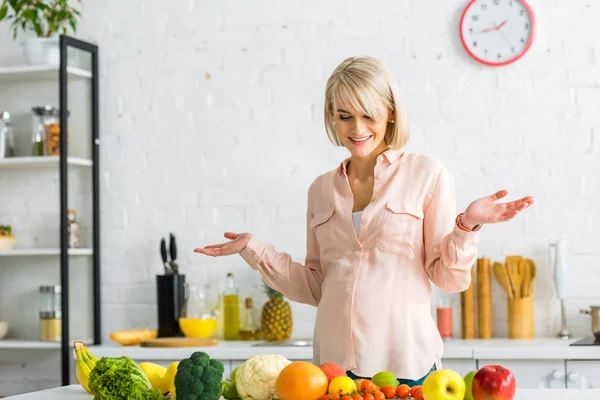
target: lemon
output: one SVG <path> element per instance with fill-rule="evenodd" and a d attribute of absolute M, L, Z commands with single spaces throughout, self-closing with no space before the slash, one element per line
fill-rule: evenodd
<path fill-rule="evenodd" d="M 179 360 L 169 365 L 166 372 L 164 376 L 164 380 L 167 388 L 171 397 L 175 398 L 176 396 L 175 382 L 175 377 L 177 373 L 177 369 L 179 364 Z"/>
<path fill-rule="evenodd" d="M 344 395 L 348 395 L 353 393 L 357 391 L 358 389 L 355 382 L 350 378 L 346 376 L 338 376 L 331 381 L 329 385 L 328 393 L 331 394 Z"/>
<path fill-rule="evenodd" d="M 396 377 L 393 373 L 385 371 L 383 371 L 374 375 L 371 380 L 374 384 L 381 388 L 385 386 L 390 386 L 397 387 L 398 385 L 398 381 Z"/>

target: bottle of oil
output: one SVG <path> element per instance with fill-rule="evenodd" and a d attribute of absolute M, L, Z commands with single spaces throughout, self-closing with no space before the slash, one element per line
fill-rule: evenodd
<path fill-rule="evenodd" d="M 239 335 L 240 324 L 239 319 L 239 296 L 238 291 L 235 285 L 234 277 L 232 273 L 227 273 L 227 286 L 223 295 L 223 313 L 224 335 L 224 340 L 239 340 Z"/>
<path fill-rule="evenodd" d="M 259 340 L 261 339 L 260 327 L 256 321 L 254 313 L 253 299 L 250 297 L 245 298 L 245 322 L 244 326 L 240 330 L 240 339 L 248 341 Z"/>

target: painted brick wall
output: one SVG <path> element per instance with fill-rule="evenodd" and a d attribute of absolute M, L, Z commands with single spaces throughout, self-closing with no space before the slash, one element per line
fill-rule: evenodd
<path fill-rule="evenodd" d="M 578 309 L 600 301 L 600 253 L 597 238 L 600 233 L 600 185 L 597 175 L 600 170 L 600 44 L 594 24 L 600 17 L 600 6 L 591 1 L 533 0 L 539 23 L 536 41 L 530 53 L 515 65 L 494 70 L 473 63 L 461 48 L 457 33 L 458 18 L 466 1 L 359 1 L 247 2 L 203 2 L 192 0 L 166 5 L 161 1 L 91 1 L 86 2 L 80 36 L 100 44 L 101 63 L 102 209 L 103 339 L 115 330 L 155 325 L 154 275 L 161 272 L 158 248 L 160 237 L 171 231 L 178 235 L 182 270 L 190 281 L 222 284 L 227 271 L 235 272 L 238 281 L 255 285 L 243 293 L 257 289 L 258 277 L 239 257 L 213 259 L 193 254 L 193 247 L 221 241 L 223 231 L 249 231 L 300 261 L 304 256 L 306 189 L 319 173 L 335 167 L 347 154 L 327 143 L 322 120 L 324 85 L 329 74 L 346 56 L 372 54 L 389 65 L 399 80 L 413 131 L 408 149 L 439 157 L 455 175 L 459 212 L 472 200 L 504 187 L 511 191 L 511 199 L 529 194 L 537 196 L 537 204 L 513 222 L 482 229 L 479 255 L 501 261 L 508 254 L 524 254 L 539 263 L 536 284 L 536 335 L 551 336 L 559 329 L 559 304 L 554 297 L 547 245 L 560 236 L 571 239 L 573 290 L 568 306 L 568 324 L 577 335 L 589 335 L 590 322 Z M 507 335 L 505 295 L 494 280 L 494 335 Z M 0 63 L 5 65 L 23 62 L 6 26 L 0 30 Z M 311 336 L 314 309 L 294 304 L 296 337 Z M 455 333 L 460 334 L 457 307 Z"/>

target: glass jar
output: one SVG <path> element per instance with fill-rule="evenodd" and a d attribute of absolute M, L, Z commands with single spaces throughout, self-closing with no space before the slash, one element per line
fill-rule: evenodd
<path fill-rule="evenodd" d="M 47 105 L 47 106 L 32 107 L 33 116 L 32 121 L 32 156 L 56 156 L 60 155 L 60 112 L 58 108 Z"/>
<path fill-rule="evenodd" d="M 80 229 L 79 224 L 76 219 L 76 210 L 72 209 L 68 209 L 68 224 L 67 228 L 68 232 L 68 248 L 80 248 Z"/>
<path fill-rule="evenodd" d="M 40 341 L 60 341 L 62 337 L 62 308 L 61 295 L 62 291 L 60 285 L 54 285 L 50 286 L 40 286 L 39 290 L 40 294 Z"/>
<path fill-rule="evenodd" d="M 179 322 L 180 328 L 186 337 L 193 338 L 208 338 L 213 334 L 217 327 L 217 318 L 212 308 L 211 303 L 207 297 L 207 291 L 203 287 L 195 285 L 185 284 L 185 301 L 180 315 Z"/>
<path fill-rule="evenodd" d="M 10 113 L 6 111 L 0 113 L 0 159 L 14 156 L 14 138 L 12 129 L 12 125 Z"/>

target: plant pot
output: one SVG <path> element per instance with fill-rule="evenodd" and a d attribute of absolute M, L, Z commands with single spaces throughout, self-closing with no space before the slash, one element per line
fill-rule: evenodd
<path fill-rule="evenodd" d="M 54 37 L 47 38 L 41 37 L 37 37 L 24 40 L 21 45 L 21 50 L 27 65 L 48 65 L 57 66 L 60 62 L 60 52 L 58 35 Z"/>

